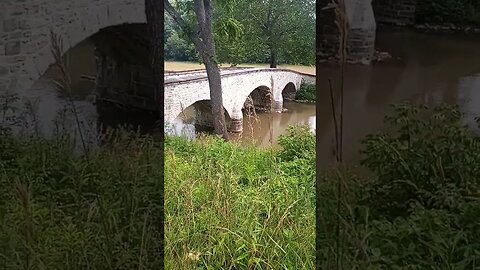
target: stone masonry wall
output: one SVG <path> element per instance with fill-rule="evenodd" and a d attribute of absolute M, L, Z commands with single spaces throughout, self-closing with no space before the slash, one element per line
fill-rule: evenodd
<path fill-rule="evenodd" d="M 8 90 L 16 91 L 19 95 L 23 91 L 27 91 L 33 84 L 47 69 L 54 61 L 51 51 L 50 36 L 51 30 L 63 39 L 63 50 L 66 51 L 105 27 L 129 23 L 145 23 L 144 1 L 132 0 L 0 0 L 0 94 Z"/>
<path fill-rule="evenodd" d="M 348 23 L 347 44 L 347 61 L 350 63 L 356 63 L 369 64 L 373 57 L 375 49 L 375 45 L 376 23 L 371 4 L 371 0 L 345 0 Z M 317 56 L 321 62 L 327 60 L 338 59 L 339 37 L 339 33 L 335 21 L 336 19 L 334 9 L 324 9 L 332 1 L 328 0 L 319 0 L 317 3 L 317 9 L 320 9 L 319 23 L 320 25 L 317 40 L 318 47 Z"/>
<path fill-rule="evenodd" d="M 231 119 L 243 119 L 242 108 L 248 96 L 252 91 L 261 86 L 264 86 L 272 89 L 274 102 L 283 103 L 282 92 L 286 85 L 292 82 L 298 90 L 302 82 L 313 82 L 312 76 L 303 75 L 292 71 L 280 70 L 261 69 L 253 72 L 248 72 L 222 77 L 223 99 L 224 107 Z M 203 100 L 210 100 L 208 81 L 205 79 L 184 83 L 171 83 L 165 85 L 165 122 L 172 123 L 174 119 L 180 115 L 181 111 L 198 101 Z"/>
<path fill-rule="evenodd" d="M 377 22 L 391 24 L 400 26 L 411 25 L 415 24 L 415 15 L 417 3 L 417 0 L 374 0 L 372 4 Z"/>

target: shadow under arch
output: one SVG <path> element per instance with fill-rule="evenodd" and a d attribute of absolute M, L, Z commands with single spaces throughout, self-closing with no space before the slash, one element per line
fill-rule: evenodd
<path fill-rule="evenodd" d="M 174 126 L 167 128 L 169 134 L 176 135 L 183 135 L 189 138 L 195 138 L 196 134 L 201 132 L 210 133 L 214 131 L 213 122 L 213 118 L 211 100 L 199 100 L 190 105 L 183 109 L 181 113 L 177 116 L 172 124 Z M 232 125 L 232 120 L 228 111 L 224 108 L 225 119 L 226 121 L 227 130 L 230 130 Z"/>
<path fill-rule="evenodd" d="M 297 90 L 295 84 L 292 82 L 290 82 L 286 84 L 281 93 L 284 100 L 294 100 L 296 95 Z"/>
<path fill-rule="evenodd" d="M 117 50 L 112 52 L 111 57 L 117 57 L 123 61 L 125 66 L 133 63 L 137 65 L 148 65 L 148 54 L 146 28 L 146 23 L 113 24 L 100 29 L 82 39 L 75 40 L 71 38 L 61 52 L 63 61 L 65 62 L 75 103 L 79 112 L 79 117 L 82 122 L 89 122 L 92 126 L 88 132 L 93 133 L 102 132 L 105 127 L 115 127 L 119 125 L 133 125 L 136 129 L 139 124 L 135 116 L 129 117 L 118 117 L 119 113 L 126 116 L 124 109 L 99 107 L 94 98 L 96 91 L 96 84 L 98 72 L 97 50 L 108 43 L 111 44 L 126 45 L 123 51 Z M 62 78 L 55 59 L 50 61 L 44 70 L 39 70 L 38 77 L 34 77 L 29 91 L 20 91 L 21 96 L 27 99 L 36 101 L 36 112 L 42 133 L 47 136 L 51 135 L 58 114 L 67 106 L 67 97 L 66 92 L 58 89 L 53 81 Z M 156 122 L 148 120 L 141 121 L 142 125 Z M 137 43 L 135 52 L 130 50 L 133 46 L 127 45 Z M 132 39 L 128 42 L 119 43 L 120 37 L 124 40 Z M 123 77 L 134 80 L 139 78 L 129 76 Z M 134 31 L 138 35 L 129 35 Z M 60 41 L 66 37 L 59 36 Z M 76 128 L 71 128 L 74 133 Z M 74 120 L 68 119 L 68 123 Z M 95 131 L 93 126 L 98 127 Z M 116 38 L 112 37 L 117 34 Z M 140 42 L 143 37 L 144 41 Z"/>
<path fill-rule="evenodd" d="M 259 111 L 268 111 L 270 110 L 273 98 L 273 94 L 270 88 L 266 86 L 263 85 L 256 87 L 253 91 L 249 93 L 244 102 L 242 109 L 247 116 L 251 116 L 252 110 Z"/>

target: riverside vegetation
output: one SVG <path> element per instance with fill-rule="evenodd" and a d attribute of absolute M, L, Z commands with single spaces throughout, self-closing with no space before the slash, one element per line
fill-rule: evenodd
<path fill-rule="evenodd" d="M 478 269 L 480 257 L 480 181 L 480 140 L 466 127 L 462 125 L 462 116 L 456 107 L 444 105 L 433 108 L 412 106 L 407 104 L 401 104 L 395 107 L 395 114 L 387 118 L 387 123 L 391 124 L 391 132 L 383 134 L 371 135 L 364 140 L 363 163 L 375 176 L 367 178 L 360 176 L 342 166 L 334 173 L 325 173 L 320 176 L 321 182 L 317 192 L 320 208 L 317 213 L 317 222 L 320 234 L 317 248 L 320 269 Z"/>
<path fill-rule="evenodd" d="M 477 27 L 480 26 L 480 2 L 475 0 L 436 0 L 434 1 L 419 1 L 416 14 L 416 19 L 417 23 L 442 24 L 451 24 L 459 26 L 473 26 Z"/>
<path fill-rule="evenodd" d="M 11 110 L 4 105 L 0 141 L 0 269 L 158 269 L 163 262 L 160 257 L 159 216 L 162 194 L 160 187 L 163 172 L 157 169 L 162 162 L 162 145 L 151 137 L 124 130 L 112 130 L 102 138 L 103 144 L 83 154 L 74 148 L 68 135 L 58 134 L 50 140 L 24 130 L 26 120 L 12 117 Z M 296 127 L 280 139 L 280 149 L 259 150 L 253 147 L 241 147 L 214 137 L 201 137 L 193 141 L 177 137 L 167 137 L 165 144 L 165 269 L 312 269 L 314 264 L 315 214 L 314 208 L 315 198 L 314 184 L 315 174 L 315 137 L 307 127 Z M 12 130 L 15 126 L 21 130 L 20 135 L 13 135 Z"/>
<path fill-rule="evenodd" d="M 364 142 L 363 163 L 374 175 L 370 177 L 362 176 L 342 164 L 338 169 L 319 172 L 317 225 L 319 229 L 317 249 L 320 269 L 477 269 L 480 256 L 480 204 L 479 200 L 480 140 L 462 125 L 462 116 L 455 107 L 447 106 L 429 108 L 403 104 L 396 107 L 395 114 L 387 119 L 392 126 L 391 132 L 369 136 Z M 99 268 L 122 269 L 156 269 L 161 265 L 158 215 L 163 197 L 158 184 L 164 173 L 155 169 L 162 161 L 162 145 L 151 137 L 120 130 L 109 132 L 102 145 L 84 155 L 75 150 L 67 136 L 45 139 L 33 134 L 12 135 L 10 125 L 22 123 L 19 119 L 8 117 L 4 108 L 0 141 L 0 269 L 92 269 Z M 279 140 L 280 148 L 260 149 L 239 146 L 213 137 L 201 137 L 193 142 L 182 138 L 167 137 L 165 145 L 165 269 L 312 269 L 314 264 L 315 166 L 315 138 L 308 127 L 293 127 Z"/>

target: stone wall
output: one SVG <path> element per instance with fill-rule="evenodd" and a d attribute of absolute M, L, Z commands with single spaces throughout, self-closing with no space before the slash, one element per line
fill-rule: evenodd
<path fill-rule="evenodd" d="M 400 26 L 413 25 L 415 22 L 415 15 L 417 3 L 417 0 L 373 0 L 372 4 L 377 22 L 382 23 L 391 24 Z"/>
<path fill-rule="evenodd" d="M 371 4 L 371 0 L 345 0 L 348 24 L 347 43 L 347 61 L 350 63 L 356 63 L 369 64 L 373 57 L 375 49 L 375 43 L 376 23 Z M 325 9 L 332 0 L 318 0 L 317 7 L 320 11 L 317 41 L 317 56 L 320 61 L 330 61 L 334 59 L 338 59 L 339 43 L 339 32 L 335 23 L 336 18 L 335 13 L 333 8 Z"/>
<path fill-rule="evenodd" d="M 21 94 L 22 91 L 27 91 L 33 84 L 47 69 L 54 61 L 51 51 L 50 36 L 50 30 L 62 38 L 64 51 L 68 50 L 105 27 L 129 23 L 145 23 L 144 1 L 134 0 L 0 0 L 0 93 L 11 90 Z"/>

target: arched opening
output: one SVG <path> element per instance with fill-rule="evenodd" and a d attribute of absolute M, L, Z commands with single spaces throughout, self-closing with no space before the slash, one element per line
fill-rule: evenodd
<path fill-rule="evenodd" d="M 174 121 L 173 125 L 174 126 L 168 129 L 170 133 L 173 133 L 173 135 L 185 135 L 190 138 L 194 138 L 196 133 L 203 132 L 213 132 L 213 118 L 211 102 L 210 100 L 199 100 L 191 105 L 183 109 L 183 110 L 177 117 Z M 224 109 L 227 130 L 229 130 L 232 124 L 232 120 L 228 112 Z"/>
<path fill-rule="evenodd" d="M 96 136 L 107 127 L 130 126 L 135 129 L 145 127 L 149 130 L 156 125 L 156 120 L 150 112 L 139 110 L 134 111 L 125 109 L 120 99 L 113 104 L 97 103 L 98 97 L 97 86 L 101 85 L 98 75 L 108 75 L 108 70 L 100 70 L 99 59 L 106 58 L 114 59 L 118 64 L 111 66 L 110 74 L 117 74 L 112 82 L 107 89 L 118 92 L 118 97 L 134 100 L 138 103 L 148 99 L 146 95 L 142 100 L 141 94 L 146 93 L 147 88 L 134 87 L 134 83 L 142 80 L 139 75 L 146 74 L 145 69 L 148 65 L 148 46 L 145 23 L 137 24 L 125 24 L 107 27 L 102 29 L 70 48 L 64 46 L 62 60 L 65 64 L 70 80 L 69 86 L 81 122 L 85 125 L 83 129 L 85 134 L 92 134 L 92 138 Z M 53 81 L 63 79 L 59 67 L 55 63 L 50 65 L 42 75 L 33 84 L 30 91 L 21 92 L 21 95 L 28 99 L 37 101 L 35 109 L 42 135 L 50 136 L 55 134 L 58 129 L 62 129 L 66 132 L 76 133 L 75 120 L 69 102 L 66 90 L 58 89 Z M 139 94 L 135 100 L 131 94 L 135 91 Z M 148 86 L 148 80 L 143 78 L 143 85 Z M 65 37 L 59 36 L 59 41 L 65 40 Z M 129 113 L 133 117 L 123 117 Z M 136 71 L 133 67 L 138 67 Z"/>
<path fill-rule="evenodd" d="M 242 110 L 248 117 L 257 111 L 265 112 L 271 110 L 272 103 L 273 99 L 273 94 L 269 87 L 265 86 L 259 86 L 252 91 L 247 98 L 244 103 Z"/>
<path fill-rule="evenodd" d="M 294 83 L 290 82 L 284 87 L 284 88 L 282 91 L 282 96 L 284 100 L 294 100 L 295 98 L 297 89 L 296 88 Z"/>

